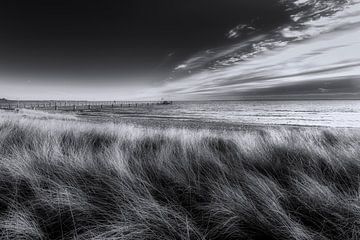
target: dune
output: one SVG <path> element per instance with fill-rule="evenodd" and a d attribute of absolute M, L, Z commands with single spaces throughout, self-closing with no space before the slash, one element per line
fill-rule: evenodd
<path fill-rule="evenodd" d="M 176 129 L 158 130 L 151 128 L 117 124 L 93 124 L 79 121 L 45 118 L 31 119 L 16 114 L 0 118 L 0 239 L 211 239 L 358 239 L 360 235 L 360 204 L 359 200 L 360 170 L 360 131 L 352 129 L 284 128 L 272 129 L 268 128 L 228 132 L 215 132 L 203 130 Z"/>

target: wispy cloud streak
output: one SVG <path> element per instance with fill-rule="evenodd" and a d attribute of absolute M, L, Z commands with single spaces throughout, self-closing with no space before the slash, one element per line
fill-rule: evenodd
<path fill-rule="evenodd" d="M 194 99 L 218 98 L 220 96 L 235 99 L 245 95 L 249 92 L 253 93 L 257 91 L 261 94 L 265 88 L 271 95 L 271 89 L 286 86 L 299 86 L 313 82 L 322 82 L 326 83 L 333 80 L 338 82 L 344 79 L 344 85 L 341 90 L 348 88 L 353 91 L 354 86 L 359 86 L 360 72 L 360 1 L 351 1 L 348 5 L 330 15 L 326 14 L 317 18 L 308 18 L 305 23 L 304 16 L 298 14 L 293 16 L 296 21 L 302 21 L 302 29 L 285 26 L 277 31 L 285 38 L 293 38 L 293 41 L 263 52 L 244 61 L 240 61 L 229 66 L 212 69 L 203 69 L 174 81 L 168 82 L 157 90 L 161 95 L 181 99 L 185 98 Z M 200 64 L 194 59 L 190 59 L 182 68 L 188 67 L 192 64 Z M 319 94 L 326 93 L 326 86 L 318 89 Z M 225 49 L 217 55 L 230 53 L 232 49 Z M 353 79 L 350 86 L 347 80 Z M 301 4 L 308 1 L 297 2 Z M 239 45 L 233 47 L 238 49 Z"/>

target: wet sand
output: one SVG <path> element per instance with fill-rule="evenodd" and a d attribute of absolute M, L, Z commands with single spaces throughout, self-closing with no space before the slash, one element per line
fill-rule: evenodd
<path fill-rule="evenodd" d="M 89 110 L 74 113 L 76 117 L 81 120 L 95 123 L 99 123 L 130 124 L 142 127 L 149 127 L 158 129 L 179 128 L 183 128 L 197 130 L 226 131 L 237 131 L 260 130 L 272 128 L 309 128 L 313 126 L 282 125 L 274 124 L 254 124 L 234 123 L 222 121 L 211 121 L 207 119 L 189 118 L 179 118 L 164 116 L 150 116 L 145 113 L 136 111 L 136 109 L 129 109 L 126 111 L 116 112 Z"/>

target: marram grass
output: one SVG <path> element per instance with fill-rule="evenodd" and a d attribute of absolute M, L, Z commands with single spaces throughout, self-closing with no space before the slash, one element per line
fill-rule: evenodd
<path fill-rule="evenodd" d="M 296 239 L 300 240 L 315 239 L 360 239 L 360 135 L 358 131 L 350 130 L 312 129 L 269 129 L 237 132 L 222 134 L 203 131 L 177 130 L 156 130 L 118 125 L 95 125 L 73 121 L 14 119 L 0 120 L 0 239 L 152 239 L 156 240 L 207 239 Z"/>

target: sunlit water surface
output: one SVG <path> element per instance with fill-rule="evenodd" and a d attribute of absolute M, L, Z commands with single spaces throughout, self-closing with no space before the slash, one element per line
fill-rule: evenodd
<path fill-rule="evenodd" d="M 320 126 L 341 127 L 360 127 L 360 100 L 316 100 L 314 101 L 224 101 L 202 102 L 181 102 L 168 106 L 155 107 L 149 112 L 142 116 L 150 118 L 159 118 L 157 117 L 189 121 L 194 120 L 211 121 L 227 123 L 246 124 L 263 125 L 261 124 L 280 125 Z"/>

